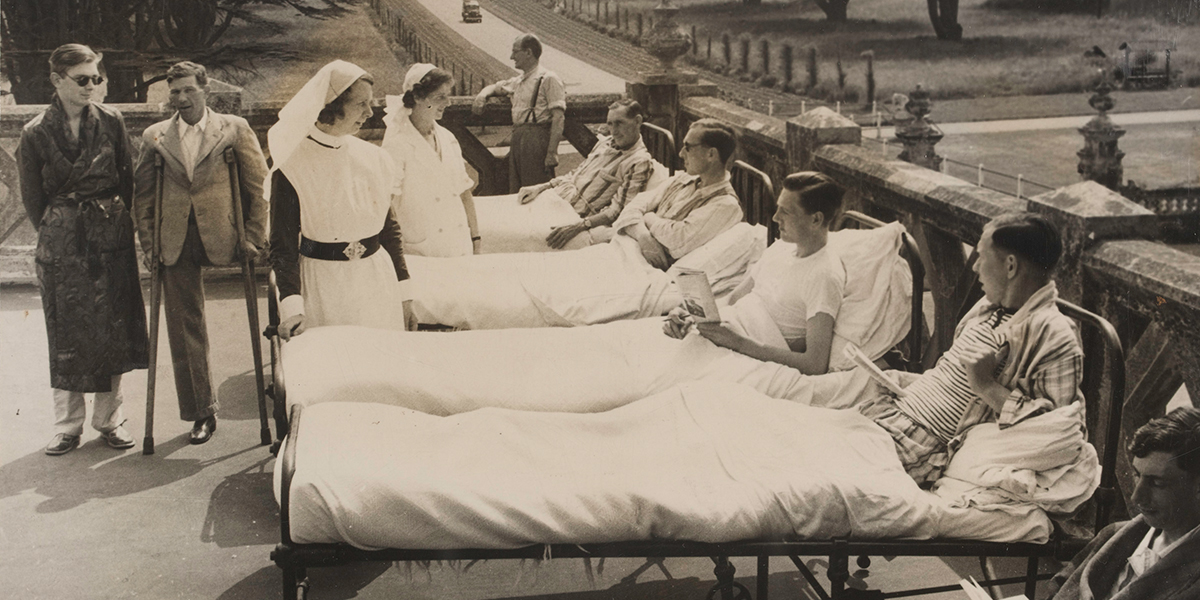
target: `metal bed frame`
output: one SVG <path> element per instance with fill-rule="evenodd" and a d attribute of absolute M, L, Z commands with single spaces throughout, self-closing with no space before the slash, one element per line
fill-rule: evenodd
<path fill-rule="evenodd" d="M 346 544 L 298 544 L 290 538 L 290 486 L 295 470 L 295 443 L 288 443 L 281 457 L 282 479 L 280 518 L 281 541 L 269 556 L 283 572 L 282 582 L 284 599 L 305 598 L 308 586 L 306 575 L 308 568 L 335 566 L 364 561 L 410 561 L 571 558 L 647 558 L 647 562 L 624 579 L 628 582 L 655 565 L 670 577 L 661 561 L 668 557 L 708 557 L 713 560 L 716 579 L 707 599 L 736 600 L 767 600 L 770 557 L 788 557 L 821 600 L 850 600 L 860 598 L 896 598 L 961 590 L 957 584 L 886 593 L 848 588 L 851 556 L 862 569 L 870 565 L 870 556 L 957 557 L 978 556 L 985 578 L 979 584 L 987 586 L 1024 583 L 1026 596 L 1033 597 L 1037 581 L 1051 577 L 1038 571 L 1040 558 L 1069 559 L 1087 542 L 1056 530 L 1047 544 L 985 542 L 947 539 L 909 541 L 836 539 L 772 541 L 752 540 L 715 544 L 680 541 L 638 541 L 597 544 L 535 544 L 519 549 L 468 549 L 448 550 L 392 549 L 365 551 Z M 1098 398 L 1087 399 L 1090 411 L 1108 407 L 1107 430 L 1088 432 L 1094 443 L 1103 436 L 1102 482 L 1091 501 L 1096 507 L 1095 531 L 1107 524 L 1116 498 L 1116 468 L 1125 380 L 1123 349 L 1114 327 L 1100 316 L 1061 299 L 1057 304 L 1063 313 L 1093 328 L 1106 345 L 1107 403 Z M 286 383 L 281 361 L 282 343 L 275 331 L 279 321 L 274 274 L 269 279 L 268 308 L 269 325 L 264 333 L 269 338 L 273 380 L 269 391 L 273 399 L 278 441 L 290 433 L 293 442 L 300 437 L 303 406 L 286 407 Z M 923 334 L 923 268 L 914 239 L 906 233 L 901 251 L 913 272 L 912 326 L 905 342 L 905 351 L 888 359 L 892 367 L 919 372 Z M 748 174 L 759 199 L 748 205 L 747 218 L 771 219 L 775 201 L 768 176 L 744 163 L 734 168 Z M 1002 579 L 992 577 L 986 560 L 990 557 L 1026 557 L 1026 576 Z M 756 592 L 752 595 L 746 587 L 734 580 L 735 570 L 729 557 L 757 557 Z M 828 558 L 828 592 L 799 557 L 823 556 Z M 880 220 L 849 210 L 839 220 L 870 227 L 882 226 Z M 271 451 L 277 453 L 281 443 L 277 441 Z"/>
<path fill-rule="evenodd" d="M 1069 537 L 1056 530 L 1047 544 L 986 542 L 946 539 L 910 541 L 830 539 L 826 540 L 748 541 L 714 544 L 683 541 L 636 541 L 620 543 L 532 545 L 517 549 L 473 549 L 439 550 L 407 549 L 361 550 L 345 544 L 297 544 L 290 538 L 290 485 L 295 472 L 296 441 L 302 434 L 303 406 L 292 406 L 289 422 L 277 422 L 278 430 L 293 436 L 283 451 L 280 524 L 281 541 L 269 556 L 282 570 L 283 595 L 287 599 L 303 598 L 307 592 L 306 572 L 308 568 L 329 567 L 364 561 L 410 561 L 571 558 L 647 558 L 647 563 L 625 579 L 629 580 L 653 565 L 662 568 L 662 559 L 669 557 L 708 557 L 714 560 L 716 581 L 707 597 L 725 600 L 767 600 L 770 557 L 788 557 L 820 598 L 827 600 L 850 600 L 856 598 L 897 598 L 960 590 L 956 584 L 887 593 L 846 588 L 852 556 L 863 569 L 870 565 L 870 556 L 954 557 L 979 556 L 982 570 L 988 574 L 987 557 L 1026 557 L 1026 576 L 1003 579 L 987 576 L 980 583 L 985 586 L 1024 583 L 1026 596 L 1033 597 L 1037 581 L 1050 577 L 1039 573 L 1040 558 L 1070 559 L 1088 540 Z M 1114 328 L 1103 318 L 1066 301 L 1058 301 L 1063 313 L 1095 328 L 1104 339 L 1108 350 L 1109 394 L 1108 428 L 1103 432 L 1092 432 L 1093 443 L 1101 434 L 1107 442 L 1102 460 L 1102 482 L 1091 501 L 1096 504 L 1095 530 L 1107 525 L 1115 494 L 1115 467 L 1120 430 L 1121 402 L 1112 400 L 1124 398 L 1123 352 Z M 734 579 L 735 569 L 729 557 L 757 557 L 756 594 Z M 283 374 L 278 362 L 278 336 L 272 337 L 273 385 L 277 418 L 284 409 Z M 803 556 L 828 556 L 828 592 L 810 569 L 799 557 Z M 1092 408 L 1104 405 L 1097 399 L 1091 399 Z"/>

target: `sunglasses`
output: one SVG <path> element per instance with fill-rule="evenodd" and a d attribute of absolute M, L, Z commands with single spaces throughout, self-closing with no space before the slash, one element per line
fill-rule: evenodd
<path fill-rule="evenodd" d="M 65 77 L 74 81 L 78 86 L 83 87 L 87 85 L 90 81 L 93 85 L 98 86 L 104 83 L 105 79 L 103 76 L 95 76 L 80 75 L 72 77 Z"/>

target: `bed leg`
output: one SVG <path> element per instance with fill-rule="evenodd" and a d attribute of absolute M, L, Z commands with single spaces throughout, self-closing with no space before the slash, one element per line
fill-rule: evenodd
<path fill-rule="evenodd" d="M 714 571 L 717 581 L 710 590 L 707 596 L 707 600 L 715 600 L 719 591 L 721 600 L 752 600 L 751 594 L 747 588 L 734 580 L 735 568 L 727 557 L 713 557 L 715 564 Z"/>
<path fill-rule="evenodd" d="M 295 567 L 285 566 L 282 569 L 282 590 L 284 600 L 299 600 L 299 593 L 296 570 Z"/>
<path fill-rule="evenodd" d="M 1031 599 L 1035 597 L 1038 572 L 1039 570 L 1039 558 L 1036 556 L 1032 556 L 1028 558 L 1024 596 Z"/>
<path fill-rule="evenodd" d="M 849 578 L 849 557 L 847 553 L 843 552 L 832 552 L 829 558 L 829 565 L 827 575 L 830 581 L 830 594 L 832 598 L 839 598 L 841 594 L 845 591 L 845 586 Z M 835 543 L 835 547 L 839 542 L 845 543 L 840 540 Z"/>
<path fill-rule="evenodd" d="M 758 556 L 757 567 L 756 588 L 756 594 L 757 600 L 768 600 L 769 590 L 769 562 L 770 556 Z"/>

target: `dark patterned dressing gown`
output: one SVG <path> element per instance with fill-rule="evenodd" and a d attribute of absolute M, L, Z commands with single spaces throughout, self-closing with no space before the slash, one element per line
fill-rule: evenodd
<path fill-rule="evenodd" d="M 94 103 L 83 111 L 78 140 L 71 137 L 67 115 L 56 95 L 47 110 L 24 126 L 17 153 L 22 198 L 28 215 L 38 231 L 36 264 L 48 336 L 51 387 L 76 392 L 109 392 L 112 376 L 147 366 L 147 340 L 146 321 L 134 246 L 134 230 L 129 211 L 132 195 L 132 156 L 123 117 L 116 110 Z"/>

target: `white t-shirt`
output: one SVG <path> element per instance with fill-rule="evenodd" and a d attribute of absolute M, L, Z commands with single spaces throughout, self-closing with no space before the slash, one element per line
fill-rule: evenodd
<path fill-rule="evenodd" d="M 847 276 L 842 261 L 825 247 L 809 256 L 801 258 L 796 255 L 796 245 L 787 242 L 777 241 L 766 249 L 761 257 L 751 268 L 748 277 L 753 280 L 753 286 L 749 293 L 758 297 L 787 342 L 805 338 L 808 320 L 820 313 L 828 314 L 836 320 L 843 299 Z"/>

